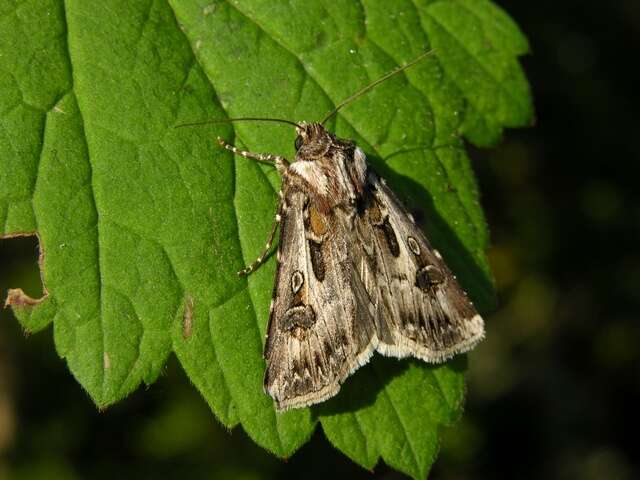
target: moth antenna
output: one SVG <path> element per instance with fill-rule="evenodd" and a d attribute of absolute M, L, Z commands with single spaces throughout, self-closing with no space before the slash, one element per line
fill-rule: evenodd
<path fill-rule="evenodd" d="M 324 125 L 326 121 L 336 114 L 341 108 L 353 101 L 389 78 L 407 69 L 416 64 L 426 57 L 434 53 L 433 49 L 423 53 L 413 60 L 405 64 L 401 65 L 390 71 L 384 75 L 361 89 L 344 100 L 339 104 L 328 114 L 324 118 L 320 123 Z"/>
<path fill-rule="evenodd" d="M 236 117 L 238 118 L 216 119 L 196 122 L 180 124 L 175 126 L 175 128 L 195 126 L 210 124 L 229 123 L 240 121 L 254 121 L 275 122 L 288 124 L 296 127 L 301 128 L 300 124 L 284 119 L 274 118 L 252 117 Z"/>

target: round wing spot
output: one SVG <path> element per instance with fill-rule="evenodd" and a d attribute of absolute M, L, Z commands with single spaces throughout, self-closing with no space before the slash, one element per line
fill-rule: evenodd
<path fill-rule="evenodd" d="M 445 278 L 443 272 L 433 265 L 427 265 L 419 270 L 416 274 L 416 286 L 422 290 L 425 291 L 431 290 L 434 287 L 444 282 Z"/>
<path fill-rule="evenodd" d="M 299 289 L 300 290 L 304 283 L 304 278 L 303 274 L 299 271 L 294 271 L 291 277 L 291 288 L 294 295 L 298 293 Z"/>
<path fill-rule="evenodd" d="M 409 247 L 410 250 L 417 256 L 419 256 L 421 251 L 418 243 L 414 237 L 409 236 L 407 239 L 407 243 Z"/>

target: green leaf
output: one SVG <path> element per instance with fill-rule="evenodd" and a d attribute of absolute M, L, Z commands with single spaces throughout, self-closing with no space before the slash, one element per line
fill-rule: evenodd
<path fill-rule="evenodd" d="M 41 269 L 48 296 L 35 303 L 17 294 L 13 307 L 25 330 L 38 331 L 52 323 L 57 351 L 98 406 L 105 407 L 123 398 L 140 385 L 153 383 L 172 351 L 220 421 L 230 427 L 239 423 L 258 444 L 285 458 L 307 441 L 319 421 L 329 441 L 358 463 L 370 469 L 380 460 L 419 479 L 426 475 L 437 454 L 439 426 L 454 421 L 462 411 L 464 357 L 440 366 L 378 358 L 349 379 L 338 396 L 318 407 L 276 415 L 271 401 L 262 391 L 262 350 L 275 267 L 273 259 L 246 280 L 234 273 L 255 258 L 266 238 L 275 210 L 279 178 L 273 169 L 231 155 L 215 144 L 216 134 L 251 150 L 293 155 L 293 132 L 282 125 L 247 123 L 174 129 L 180 123 L 234 116 L 264 116 L 313 121 L 321 118 L 341 100 L 379 76 L 433 48 L 434 54 L 345 107 L 329 124 L 338 135 L 357 140 L 375 167 L 421 218 L 429 234 L 482 311 L 494 304 L 491 278 L 484 252 L 489 239 L 463 137 L 481 146 L 496 143 L 503 128 L 530 124 L 533 112 L 528 87 L 516 57 L 527 52 L 527 42 L 505 13 L 486 0 L 440 0 L 337 2 L 153 0 L 90 2 L 81 0 L 0 1 L 0 233 L 5 236 L 38 232 L 43 253 Z"/>

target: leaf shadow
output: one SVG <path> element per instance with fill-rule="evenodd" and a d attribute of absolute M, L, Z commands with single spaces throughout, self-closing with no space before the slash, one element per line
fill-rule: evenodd
<path fill-rule="evenodd" d="M 348 377 L 337 395 L 325 402 L 313 407 L 311 411 L 314 418 L 356 411 L 373 404 L 379 393 L 394 378 L 402 374 L 410 365 L 409 361 L 385 357 L 375 353 L 371 361 L 352 375 Z"/>
<path fill-rule="evenodd" d="M 364 366 L 347 379 L 336 396 L 322 403 L 311 408 L 312 417 L 316 419 L 322 416 L 329 416 L 358 411 L 373 404 L 381 391 L 395 378 L 401 375 L 412 366 L 434 370 L 444 364 L 429 364 L 419 359 L 413 358 L 400 359 L 392 357 L 386 357 L 376 353 L 369 364 Z M 467 354 L 461 354 L 446 362 L 447 366 L 457 373 L 464 373 L 468 367 Z"/>

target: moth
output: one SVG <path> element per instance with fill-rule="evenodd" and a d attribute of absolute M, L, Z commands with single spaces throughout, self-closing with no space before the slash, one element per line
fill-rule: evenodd
<path fill-rule="evenodd" d="M 343 106 L 380 82 L 414 64 L 431 52 L 426 52 L 411 62 L 392 71 L 345 100 L 320 123 L 297 123 L 280 119 L 240 118 L 231 120 L 261 120 L 282 122 L 296 127 L 295 158 L 291 163 L 279 155 L 255 153 L 241 150 L 219 138 L 220 145 L 240 156 L 274 165 L 282 179 L 277 214 L 264 249 L 255 262 L 238 273 L 245 276 L 255 270 L 264 260 L 280 227 L 276 273 L 264 354 L 266 362 L 264 389 L 274 400 L 278 411 L 314 405 L 336 395 L 349 375 L 368 362 L 374 351 L 397 358 L 413 356 L 429 363 L 441 363 L 455 355 L 472 349 L 484 336 L 484 322 L 439 253 L 431 244 L 411 215 L 381 177 L 369 166 L 364 152 L 353 141 L 337 137 L 322 125 Z"/>

